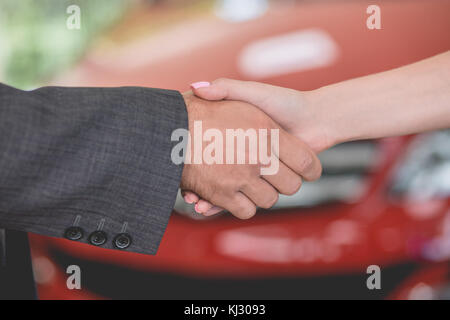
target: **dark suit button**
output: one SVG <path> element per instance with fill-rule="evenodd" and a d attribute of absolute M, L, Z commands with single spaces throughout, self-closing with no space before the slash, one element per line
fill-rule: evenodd
<path fill-rule="evenodd" d="M 74 226 L 67 228 L 65 232 L 65 237 L 70 240 L 77 241 L 75 240 L 80 240 L 83 236 L 84 233 L 82 228 Z"/>
<path fill-rule="evenodd" d="M 105 232 L 101 231 L 97 230 L 99 231 L 94 231 L 94 232 L 90 234 L 89 239 L 90 243 L 97 246 L 100 246 L 106 243 L 107 239 L 107 236 Z"/>
<path fill-rule="evenodd" d="M 124 249 L 128 248 L 131 244 L 132 242 L 131 238 L 128 234 L 124 233 L 120 233 L 122 234 L 118 234 L 114 239 L 114 244 L 116 248 L 120 249 Z"/>

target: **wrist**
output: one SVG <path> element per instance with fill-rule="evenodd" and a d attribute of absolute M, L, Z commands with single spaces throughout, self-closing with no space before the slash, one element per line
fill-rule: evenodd
<path fill-rule="evenodd" d="M 185 162 L 184 160 L 182 175 L 180 185 L 180 189 L 190 190 L 192 186 L 191 184 L 192 178 L 192 167 L 191 169 L 190 161 L 186 161 L 186 157 L 188 157 L 188 153 L 190 153 L 187 148 L 191 148 L 191 141 L 188 141 L 186 147 Z M 184 100 L 186 108 L 188 119 L 188 128 L 189 134 L 188 139 L 190 140 L 192 135 L 191 131 L 193 127 L 193 123 L 195 118 L 196 118 L 195 113 L 195 107 L 193 101 L 193 96 L 191 92 L 186 92 L 181 94 Z"/>
<path fill-rule="evenodd" d="M 317 113 L 317 117 L 320 118 L 321 125 L 328 138 L 330 146 L 346 142 L 363 139 L 367 138 L 365 131 L 365 125 L 363 119 L 358 116 L 357 107 L 359 103 L 352 92 L 345 91 L 341 85 L 337 84 L 319 88 L 313 91 L 311 95 Z"/>
<path fill-rule="evenodd" d="M 299 91 L 300 98 L 301 102 L 300 115 L 301 120 L 298 127 L 300 131 L 296 135 L 298 136 L 311 147 L 314 151 L 319 152 L 323 151 L 341 142 L 338 132 L 335 127 L 335 118 L 331 112 L 330 108 L 331 102 L 327 102 L 327 95 L 320 89 L 309 91 Z"/>
<path fill-rule="evenodd" d="M 181 93 L 184 100 L 188 117 L 188 127 L 189 125 L 188 131 L 191 127 L 190 122 L 193 121 L 193 120 L 195 112 L 194 110 L 195 108 L 193 102 L 193 94 L 190 92 Z"/>

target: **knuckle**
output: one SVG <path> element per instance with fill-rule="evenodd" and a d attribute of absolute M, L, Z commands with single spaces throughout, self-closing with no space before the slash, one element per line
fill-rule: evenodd
<path fill-rule="evenodd" d="M 314 175 L 311 180 L 313 181 L 319 179 L 321 177 L 323 168 L 322 167 L 321 163 L 319 161 L 318 167 L 317 165 L 317 170 L 315 170 Z"/>
<path fill-rule="evenodd" d="M 255 180 L 259 179 L 259 171 L 258 166 L 256 166 L 250 165 L 249 167 L 247 164 L 245 170 L 242 170 L 236 177 L 238 189 L 238 191 L 242 191 L 245 190 L 250 189 Z"/>
<path fill-rule="evenodd" d="M 322 165 L 319 160 L 318 162 L 317 169 L 314 176 L 312 180 L 316 180 L 320 178 L 322 175 L 322 170 L 323 170 Z"/>
<path fill-rule="evenodd" d="M 302 173 L 311 171 L 314 165 L 314 161 L 313 157 L 310 153 L 306 153 L 302 155 L 300 162 L 299 168 Z"/>
<path fill-rule="evenodd" d="M 278 201 L 279 197 L 278 193 L 274 192 L 273 194 L 269 195 L 265 201 L 262 205 L 261 207 L 265 209 L 268 209 L 272 207 Z"/>
<path fill-rule="evenodd" d="M 245 175 L 243 175 L 244 179 L 240 180 L 238 183 L 237 191 L 241 191 L 245 190 L 250 187 L 249 177 Z"/>
<path fill-rule="evenodd" d="M 223 176 L 218 179 L 217 183 L 219 187 L 216 189 L 221 190 L 221 193 L 231 196 L 237 191 L 239 191 L 239 188 L 246 182 L 244 181 L 239 180 L 232 174 L 228 174 L 224 176 Z"/>
<path fill-rule="evenodd" d="M 243 220 L 249 219 L 255 215 L 256 211 L 256 207 L 253 205 L 248 205 L 244 203 L 241 202 L 236 210 L 235 216 Z"/>
<path fill-rule="evenodd" d="M 240 215 L 240 219 L 246 220 L 252 218 L 256 213 L 256 207 L 252 206 L 249 206 L 244 212 L 243 210 L 241 217 Z"/>
<path fill-rule="evenodd" d="M 296 178 L 286 190 L 285 194 L 288 195 L 293 195 L 297 193 L 300 189 L 302 185 L 302 180 L 299 176 L 297 180 Z"/>

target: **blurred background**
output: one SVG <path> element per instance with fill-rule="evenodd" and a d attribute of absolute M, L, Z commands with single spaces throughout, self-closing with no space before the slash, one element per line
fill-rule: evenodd
<path fill-rule="evenodd" d="M 450 299 L 450 130 L 414 136 L 342 144 L 320 154 L 325 169 L 320 181 L 305 184 L 298 195 L 282 197 L 273 209 L 261 211 L 251 221 L 240 221 L 226 214 L 208 218 L 199 217 L 179 198 L 157 256 L 151 256 L 102 249 L 61 239 L 31 235 L 33 266 L 40 299 L 169 299 L 224 298 L 247 299 L 349 298 L 366 299 Z M 101 0 L 2 0 L 0 4 L 0 81 L 22 89 L 31 89 L 45 85 L 84 86 L 115 86 L 132 85 L 173 89 L 187 91 L 191 82 L 226 77 L 259 81 L 301 90 L 310 90 L 332 83 L 389 69 L 417 61 L 450 49 L 450 0 L 379 0 L 375 2 L 360 0 L 155 0 L 151 1 Z M 69 290 L 66 286 L 66 267 L 75 264 L 82 269 L 82 290 Z M 381 30 L 368 30 L 366 9 L 371 3 L 381 7 Z M 366 286 L 368 265 L 379 265 L 381 269 L 381 290 L 369 290 Z M 80 9 L 80 29 L 67 29 L 67 8 L 75 3 Z"/>

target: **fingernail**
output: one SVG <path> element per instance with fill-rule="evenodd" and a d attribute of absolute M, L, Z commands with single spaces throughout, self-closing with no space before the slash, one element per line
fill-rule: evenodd
<path fill-rule="evenodd" d="M 198 207 L 199 206 L 198 203 L 196 203 L 195 208 L 194 208 L 197 213 L 201 213 L 201 212 Z"/>
<path fill-rule="evenodd" d="M 210 83 L 206 81 L 202 81 L 200 82 L 196 82 L 191 84 L 190 86 L 195 89 L 200 89 L 198 88 L 206 87 L 210 86 Z"/>
<path fill-rule="evenodd" d="M 194 202 L 192 198 L 188 196 L 184 196 L 184 201 L 189 204 L 192 204 Z"/>

